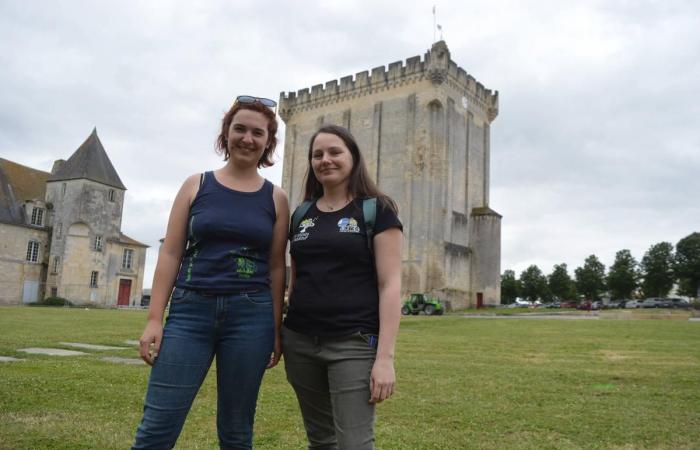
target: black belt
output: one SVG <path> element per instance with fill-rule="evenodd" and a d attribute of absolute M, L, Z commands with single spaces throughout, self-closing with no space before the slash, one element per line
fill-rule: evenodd
<path fill-rule="evenodd" d="M 254 293 L 261 292 L 261 289 L 248 290 L 228 291 L 223 292 L 219 291 L 202 290 L 194 289 L 188 289 L 198 294 L 206 297 L 225 296 L 235 295 L 250 294 Z"/>

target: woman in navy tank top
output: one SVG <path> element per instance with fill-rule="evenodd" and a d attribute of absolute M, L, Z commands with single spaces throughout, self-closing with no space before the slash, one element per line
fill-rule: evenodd
<path fill-rule="evenodd" d="M 224 156 L 225 166 L 217 170 L 189 176 L 177 194 L 170 215 L 165 240 L 161 246 L 154 278 L 147 325 L 140 340 L 140 355 L 152 368 L 145 401 L 143 418 L 138 428 L 133 448 L 169 449 L 174 446 L 196 394 L 203 381 L 214 358 L 217 366 L 217 428 L 221 449 L 252 449 L 252 432 L 258 391 L 265 369 L 277 365 L 281 354 L 280 331 L 285 278 L 285 252 L 289 213 L 286 194 L 261 176 L 257 169 L 271 165 L 276 142 L 277 123 L 272 100 L 240 95 L 223 119 L 216 149 Z M 162 318 L 169 298 L 171 307 L 164 327 Z"/>

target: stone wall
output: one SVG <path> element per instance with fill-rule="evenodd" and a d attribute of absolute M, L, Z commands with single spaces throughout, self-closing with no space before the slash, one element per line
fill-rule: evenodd
<path fill-rule="evenodd" d="M 37 300 L 43 298 L 44 290 L 44 276 L 48 259 L 48 233 L 46 229 L 27 226 L 23 226 L 0 223 L 0 304 L 22 304 L 24 289 L 29 287 L 24 283 L 37 284 Z M 39 242 L 38 262 L 31 262 L 26 260 L 28 245 L 30 240 Z"/>

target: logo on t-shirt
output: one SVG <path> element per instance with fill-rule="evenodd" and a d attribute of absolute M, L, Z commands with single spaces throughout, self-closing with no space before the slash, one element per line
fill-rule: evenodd
<path fill-rule="evenodd" d="M 235 267 L 236 272 L 240 278 L 250 278 L 257 272 L 257 264 L 250 258 L 255 257 L 259 258 L 258 254 L 252 250 L 246 247 L 242 247 L 238 250 L 233 250 L 228 252 L 234 260 L 236 268 Z"/>
<path fill-rule="evenodd" d="M 339 229 L 338 231 L 342 233 L 359 233 L 360 231 L 357 221 L 353 218 L 343 218 L 338 221 L 337 225 Z"/>
<path fill-rule="evenodd" d="M 306 228 L 314 227 L 316 218 L 307 218 L 300 223 L 299 228 L 299 232 L 293 236 L 293 241 L 295 242 L 308 239 L 309 234 Z"/>

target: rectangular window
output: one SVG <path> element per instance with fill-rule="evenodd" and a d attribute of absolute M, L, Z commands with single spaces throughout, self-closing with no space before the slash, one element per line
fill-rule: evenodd
<path fill-rule="evenodd" d="M 58 223 L 56 229 L 56 236 L 57 238 L 61 238 L 62 230 L 62 223 Z"/>
<path fill-rule="evenodd" d="M 58 256 L 54 256 L 53 261 L 53 273 L 58 273 L 58 270 L 60 262 L 60 257 Z"/>
<path fill-rule="evenodd" d="M 132 268 L 133 256 L 133 250 L 131 249 L 124 249 L 123 253 L 122 266 L 123 269 L 130 269 Z"/>
<path fill-rule="evenodd" d="M 42 208 L 34 207 L 32 211 L 31 221 L 31 225 L 42 226 L 43 226 L 43 215 L 44 211 Z"/>
<path fill-rule="evenodd" d="M 61 194 L 62 198 L 64 196 L 66 191 L 67 183 L 63 182 L 61 188 Z"/>
<path fill-rule="evenodd" d="M 95 236 L 95 237 L 93 249 L 96 251 L 101 251 L 102 249 L 102 236 L 100 235 Z"/>
<path fill-rule="evenodd" d="M 112 189 L 110 189 L 109 192 L 109 200 L 110 202 L 114 202 L 115 200 L 115 191 Z"/>
<path fill-rule="evenodd" d="M 35 241 L 29 241 L 28 245 L 27 250 L 26 260 L 32 262 L 37 262 L 38 260 L 39 247 L 39 243 Z"/>
<path fill-rule="evenodd" d="M 91 274 L 90 283 L 90 287 L 92 288 L 96 288 L 98 285 L 98 272 L 96 271 L 92 271 Z"/>
<path fill-rule="evenodd" d="M 51 287 L 51 296 L 53 297 L 57 297 L 57 287 Z"/>

